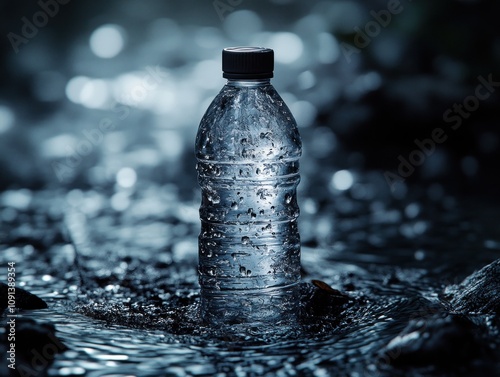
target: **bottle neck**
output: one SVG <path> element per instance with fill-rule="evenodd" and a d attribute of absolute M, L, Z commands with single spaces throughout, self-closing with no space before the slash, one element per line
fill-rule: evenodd
<path fill-rule="evenodd" d="M 271 80 L 269 78 L 265 79 L 228 79 L 226 85 L 230 86 L 241 87 L 256 87 L 270 85 Z"/>

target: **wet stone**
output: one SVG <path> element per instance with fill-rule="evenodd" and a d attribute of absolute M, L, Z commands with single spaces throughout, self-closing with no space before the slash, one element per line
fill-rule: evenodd
<path fill-rule="evenodd" d="M 33 294 L 21 288 L 15 287 L 15 304 L 17 309 L 23 309 L 27 310 L 42 309 L 47 308 L 47 305 L 44 300 Z M 8 285 L 4 283 L 0 282 L 0 311 L 4 311 L 8 306 Z"/>
<path fill-rule="evenodd" d="M 40 323 L 32 319 L 18 317 L 14 319 L 15 323 L 15 370 L 19 374 L 10 374 L 16 376 L 45 376 L 47 370 L 53 362 L 57 355 L 68 350 L 67 346 L 56 337 L 55 333 L 56 329 L 52 324 L 44 323 Z M 0 338 L 0 349 L 8 348 L 10 344 L 7 336 L 10 326 L 8 321 L 5 327 L 5 333 Z"/>
<path fill-rule="evenodd" d="M 416 366 L 435 365 L 443 367 L 450 367 L 467 365 L 478 358 L 493 357 L 493 353 L 481 335 L 482 329 L 465 316 L 461 315 L 443 313 L 445 314 L 435 314 L 427 318 L 411 320 L 403 331 L 389 342 L 381 352 L 381 357 L 388 364 L 396 366 Z"/>
<path fill-rule="evenodd" d="M 449 286 L 445 289 L 444 296 L 448 300 L 455 311 L 463 313 L 490 314 L 500 314 L 500 259 L 497 260 L 470 275 L 458 285 Z"/>
<path fill-rule="evenodd" d="M 306 305 L 306 309 L 308 313 L 317 316 L 336 316 L 345 309 L 347 304 L 352 300 L 349 296 L 331 287 L 327 284 L 318 280 L 311 280 L 314 287 L 310 287 L 310 291 Z"/>

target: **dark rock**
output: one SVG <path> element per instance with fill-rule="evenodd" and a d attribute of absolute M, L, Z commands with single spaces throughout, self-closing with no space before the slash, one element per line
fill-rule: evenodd
<path fill-rule="evenodd" d="M 381 357 L 388 364 L 398 366 L 419 366 L 432 365 L 444 367 L 451 367 L 467 365 L 479 358 L 483 360 L 493 354 L 487 344 L 481 337 L 481 329 L 464 316 L 453 314 L 436 314 L 425 319 L 411 320 L 405 329 L 382 350 Z"/>
<path fill-rule="evenodd" d="M 7 348 L 6 353 L 13 343 L 15 351 L 15 370 L 11 370 L 11 376 L 45 376 L 49 367 L 53 362 L 56 355 L 67 350 L 67 348 L 55 335 L 55 327 L 51 324 L 41 324 L 31 319 L 21 318 L 8 318 L 4 335 L 0 339 L 1 348 Z M 8 336 L 11 325 L 8 321 L 15 321 L 15 340 L 9 339 Z"/>
<path fill-rule="evenodd" d="M 41 309 L 47 308 L 47 305 L 44 300 L 33 294 L 21 288 L 15 287 L 15 305 L 17 309 L 24 309 L 28 310 Z M 4 283 L 0 282 L 0 312 L 4 311 L 8 306 L 8 285 Z"/>
<path fill-rule="evenodd" d="M 450 303 L 454 311 L 471 314 L 471 313 L 484 314 L 500 314 L 500 259 L 497 260 L 470 275 L 458 285 L 453 285 L 446 288 L 444 293 L 445 297 Z"/>
<path fill-rule="evenodd" d="M 308 306 L 308 313 L 318 316 L 336 315 L 345 309 L 345 305 L 350 301 L 350 297 L 343 293 L 331 287 L 327 284 L 318 280 L 312 280 L 313 285 L 315 286 L 309 299 Z"/>

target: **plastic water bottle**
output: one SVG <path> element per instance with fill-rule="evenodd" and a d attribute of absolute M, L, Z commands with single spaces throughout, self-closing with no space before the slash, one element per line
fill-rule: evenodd
<path fill-rule="evenodd" d="M 210 105 L 201 121 L 196 139 L 196 151 L 198 178 L 202 193 L 200 212 L 201 230 L 199 237 L 199 280 L 201 288 L 201 310 L 203 318 L 209 323 L 232 324 L 288 319 L 297 310 L 297 284 L 300 280 L 300 241 L 297 223 L 299 212 L 296 191 L 299 180 L 299 158 L 301 154 L 301 140 L 296 123 L 290 111 L 271 83 L 274 66 L 274 51 L 268 48 L 246 47 L 235 47 L 223 49 L 223 77 L 229 80 Z"/>

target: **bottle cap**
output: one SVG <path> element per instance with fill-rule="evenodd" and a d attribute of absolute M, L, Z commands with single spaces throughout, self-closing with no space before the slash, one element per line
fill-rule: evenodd
<path fill-rule="evenodd" d="M 273 76 L 274 64 L 274 52 L 272 49 L 260 47 L 229 47 L 222 50 L 222 61 L 223 77 L 230 79 L 259 79 L 272 78 Z"/>

